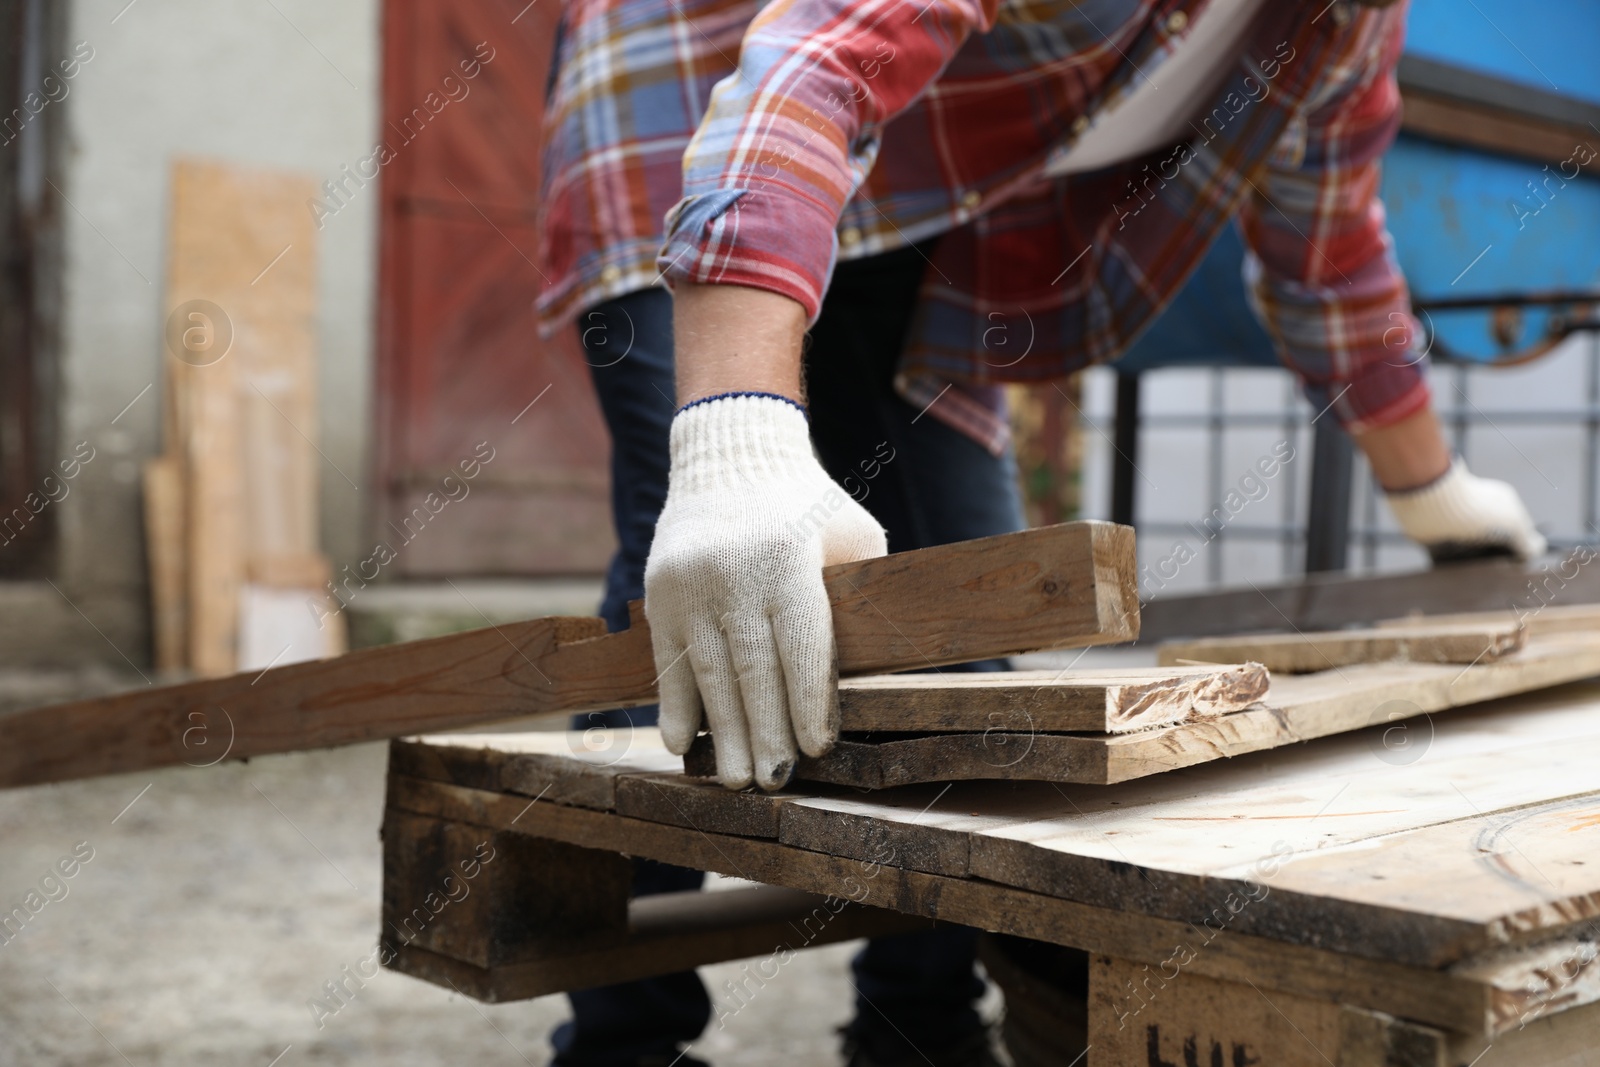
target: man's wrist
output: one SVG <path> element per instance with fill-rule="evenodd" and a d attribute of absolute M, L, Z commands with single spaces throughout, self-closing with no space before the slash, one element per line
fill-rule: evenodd
<path fill-rule="evenodd" d="M 768 291 L 740 286 L 679 283 L 674 292 L 674 321 L 677 391 L 680 408 L 720 394 L 757 393 L 781 397 L 798 405 L 804 402 L 800 374 L 801 352 L 806 323 L 804 308 L 795 300 Z"/>

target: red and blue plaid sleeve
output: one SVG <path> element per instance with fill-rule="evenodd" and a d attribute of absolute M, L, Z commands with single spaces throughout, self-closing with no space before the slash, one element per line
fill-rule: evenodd
<path fill-rule="evenodd" d="M 1394 73 L 1403 38 L 1373 18 L 1368 40 L 1323 72 L 1323 94 L 1281 140 L 1245 202 L 1240 218 L 1249 254 L 1245 269 L 1256 309 L 1288 366 L 1303 380 L 1309 401 L 1319 410 L 1331 405 L 1341 424 L 1355 432 L 1391 425 L 1428 406 L 1430 394 L 1412 343 L 1416 335 L 1406 283 L 1396 263 L 1379 193 L 1381 158 L 1393 140 L 1400 121 L 1400 100 Z"/>
<path fill-rule="evenodd" d="M 757 16 L 745 38 L 736 73 L 718 85 L 699 130 L 684 156 L 684 199 L 668 214 L 666 241 L 658 263 L 669 284 L 684 281 L 746 285 L 787 295 L 802 304 L 811 320 L 817 314 L 837 250 L 835 232 L 841 212 L 874 163 L 883 125 L 913 102 L 937 76 L 968 37 L 991 27 L 998 0 L 775 0 Z"/>

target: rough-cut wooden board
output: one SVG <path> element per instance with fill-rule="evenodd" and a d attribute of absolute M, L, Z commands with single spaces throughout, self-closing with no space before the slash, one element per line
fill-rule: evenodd
<path fill-rule="evenodd" d="M 608 635 L 600 618 L 544 619 L 357 652 L 336 659 L 26 711 L 0 719 L 0 788 L 175 764 L 213 762 L 219 749 L 234 758 L 359 742 L 474 725 L 541 713 L 623 707 L 655 700 L 655 674 L 647 622 L 636 608 L 630 630 Z M 823 575 L 833 606 L 841 672 L 858 673 L 923 667 L 1037 650 L 1121 642 L 1138 635 L 1132 529 L 1101 522 L 1078 522 L 829 567 Z M 197 726 L 205 727 L 206 749 L 187 748 Z"/>
<path fill-rule="evenodd" d="M 844 895 L 861 903 L 1120 956 L 1156 967 L 1171 955 L 1174 945 L 1197 936 L 1189 923 L 1136 914 L 971 879 L 953 878 L 785 846 L 773 841 L 703 832 L 583 809 L 540 803 L 528 809 L 525 799 L 419 779 L 392 781 L 388 802 L 393 809 L 502 829 L 514 823 L 518 832 L 824 894 Z M 1197 973 L 1380 1010 L 1467 1033 L 1489 1033 L 1495 990 L 1476 977 L 1420 968 L 1224 931 L 1207 941 L 1189 968 Z"/>
<path fill-rule="evenodd" d="M 1571 635 L 1542 637 L 1511 658 L 1466 667 L 1438 664 L 1396 663 L 1355 665 L 1315 675 L 1287 676 L 1275 679 L 1262 705 L 1224 716 L 1120 735 L 1082 736 L 996 732 L 934 735 L 878 741 L 847 737 L 822 758 L 801 757 L 795 774 L 802 779 L 873 789 L 923 782 L 994 779 L 1109 784 L 1439 711 L 1600 675 L 1600 636 Z M 714 741 L 703 734 L 685 757 L 686 772 L 703 778 L 715 775 Z"/>
<path fill-rule="evenodd" d="M 1258 663 L 1241 662 L 1233 666 L 1049 670 L 979 673 L 906 674 L 845 679 L 839 684 L 843 731 L 922 731 L 941 732 L 1000 731 L 1025 733 L 1081 731 L 1117 733 L 1231 713 L 1244 709 L 1266 695 L 1269 673 Z"/>
<path fill-rule="evenodd" d="M 1496 611 L 1531 613 L 1550 600 L 1562 605 L 1600 604 L 1600 567 L 1583 565 L 1583 554 L 1594 550 L 1582 545 L 1563 561 L 1546 564 L 1495 560 L 1452 564 L 1407 574 L 1359 575 L 1313 575 L 1280 585 L 1152 598 L 1143 605 L 1141 628 L 1143 640 L 1152 641 L 1273 630 L 1329 630 L 1351 625 L 1370 626 L 1374 620 L 1424 612 L 1431 617 L 1446 613 Z"/>
<path fill-rule="evenodd" d="M 237 668 L 238 593 L 249 559 L 264 552 L 316 551 L 316 414 L 313 381 L 315 239 L 305 202 L 315 193 L 312 178 L 200 160 L 179 160 L 173 166 L 166 311 L 189 315 L 189 337 L 212 337 L 217 351 L 189 351 L 186 360 L 167 354 L 168 394 L 172 409 L 167 454 L 182 457 L 185 477 L 189 667 L 202 676 L 224 676 Z M 217 310 L 195 313 L 191 301 L 207 301 Z"/>
<path fill-rule="evenodd" d="M 1242 635 L 1163 644 L 1159 651 L 1159 662 L 1164 665 L 1203 663 L 1229 664 L 1249 660 L 1258 661 L 1273 673 L 1313 673 L 1361 663 L 1397 661 L 1464 665 L 1498 660 L 1523 648 L 1525 631 L 1514 622 L 1470 625 L 1441 625 L 1428 620 L 1410 626 L 1308 633 Z"/>

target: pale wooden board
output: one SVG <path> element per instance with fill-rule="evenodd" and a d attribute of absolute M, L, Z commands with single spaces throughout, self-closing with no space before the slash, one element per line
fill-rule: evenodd
<path fill-rule="evenodd" d="M 1243 662 L 1219 667 L 1122 668 L 885 675 L 845 679 L 839 684 L 843 731 L 888 731 L 1125 732 L 1241 711 L 1265 695 L 1269 679 L 1261 665 Z"/>
<path fill-rule="evenodd" d="M 653 702 L 656 673 L 647 620 L 634 605 L 630 629 L 608 635 L 600 618 L 543 619 L 361 651 L 334 659 L 32 710 L 0 718 L 0 788 L 213 759 L 214 747 L 197 754 L 185 744 L 203 724 L 208 738 L 228 737 L 224 750 L 231 759 L 485 724 L 542 713 L 587 711 Z M 918 668 L 1039 650 L 1121 642 L 1137 635 L 1138 619 L 1131 529 L 1106 523 L 1078 522 L 832 566 L 822 572 L 832 607 L 841 672 L 847 674 Z"/>
<path fill-rule="evenodd" d="M 143 471 L 143 509 L 150 584 L 154 665 L 158 671 L 169 673 L 183 669 L 187 661 L 186 603 L 184 482 L 181 462 L 176 457 L 160 456 L 146 462 Z"/>
<path fill-rule="evenodd" d="M 1423 621 L 1410 626 L 1287 634 L 1248 634 L 1163 644 L 1158 651 L 1161 665 L 1258 661 L 1273 673 L 1312 673 L 1363 663 L 1390 661 L 1467 664 L 1493 662 L 1524 647 L 1524 629 L 1514 622 L 1444 625 Z"/>

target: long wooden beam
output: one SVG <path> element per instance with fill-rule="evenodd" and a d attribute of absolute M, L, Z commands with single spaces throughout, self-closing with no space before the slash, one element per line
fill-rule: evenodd
<path fill-rule="evenodd" d="M 1567 605 L 1600 604 L 1600 567 L 1583 565 L 1582 547 L 1562 558 L 1550 557 L 1536 563 L 1490 560 L 1443 565 L 1412 573 L 1367 575 L 1315 574 L 1278 585 L 1260 585 L 1214 592 L 1152 597 L 1143 604 L 1140 638 L 1146 642 L 1236 634 L 1256 631 L 1331 630 L 1415 614 L 1437 617 L 1452 613 L 1501 612 L 1500 619 L 1528 619 Z"/>
<path fill-rule="evenodd" d="M 178 765 L 207 766 L 228 759 L 362 742 L 477 725 L 534 714 L 625 707 L 654 701 L 656 677 L 647 622 L 635 604 L 631 629 L 610 635 L 599 618 L 546 618 L 356 652 L 333 659 L 24 711 L 0 719 L 0 788 Z M 841 673 L 854 674 L 913 669 L 1032 651 L 1122 642 L 1138 637 L 1139 620 L 1132 529 L 1104 522 L 1077 522 L 829 567 L 823 576 L 832 602 Z"/>

